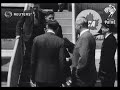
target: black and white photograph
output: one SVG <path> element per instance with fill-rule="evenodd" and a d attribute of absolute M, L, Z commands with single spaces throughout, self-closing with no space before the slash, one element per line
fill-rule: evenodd
<path fill-rule="evenodd" d="M 118 3 L 1 3 L 1 87 L 63 87 L 61 88 L 68 87 L 118 87 L 118 27 Z"/>

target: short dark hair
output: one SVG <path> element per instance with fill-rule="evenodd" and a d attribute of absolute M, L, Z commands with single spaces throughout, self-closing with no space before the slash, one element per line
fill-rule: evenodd
<path fill-rule="evenodd" d="M 47 11 L 45 16 L 49 16 L 50 14 L 54 15 L 54 12 L 52 11 Z"/>
<path fill-rule="evenodd" d="M 46 25 L 48 25 L 48 28 L 53 29 L 51 30 L 56 31 L 59 26 L 59 23 L 55 20 L 50 20 L 48 21 L 47 21 Z"/>

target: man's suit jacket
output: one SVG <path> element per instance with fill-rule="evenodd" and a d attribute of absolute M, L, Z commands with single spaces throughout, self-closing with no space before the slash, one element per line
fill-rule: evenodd
<path fill-rule="evenodd" d="M 100 73 L 98 74 L 101 74 L 101 71 L 107 73 L 108 73 L 114 76 L 116 71 L 115 65 L 115 61 L 114 58 L 117 46 L 117 43 L 115 37 L 114 38 L 113 34 L 111 34 L 105 39 L 104 39 L 101 50 L 100 65 L 99 71 Z"/>
<path fill-rule="evenodd" d="M 59 27 L 56 33 L 56 34 L 58 37 L 63 38 L 62 29 L 61 25 L 59 25 Z"/>
<path fill-rule="evenodd" d="M 39 35 L 45 31 L 43 30 L 42 30 L 41 31 L 36 29 L 39 28 L 42 29 L 43 28 L 43 23 L 45 22 L 44 15 L 45 17 L 45 13 L 40 10 L 37 12 L 39 12 L 39 16 L 38 16 L 37 20 L 35 20 L 33 12 L 34 11 L 32 8 L 31 10 L 27 10 L 23 12 L 26 13 L 31 13 L 31 15 L 29 16 L 21 16 L 18 22 L 17 21 L 16 30 L 16 35 L 21 35 L 23 29 L 23 33 L 24 39 L 27 39 L 27 36 L 24 35 L 28 35 L 31 36 L 31 34 L 38 34 L 35 36 Z M 37 24 L 39 25 L 35 25 L 35 21 L 39 21 L 38 22 Z M 34 27 L 36 31 L 33 32 L 33 31 Z M 36 26 L 37 28 L 35 28 Z M 40 27 L 37 27 L 38 26 Z"/>
<path fill-rule="evenodd" d="M 63 38 L 65 42 L 65 46 L 72 55 L 74 48 L 75 44 L 70 41 L 66 38 Z"/>
<path fill-rule="evenodd" d="M 34 40 L 32 51 L 31 59 L 32 63 L 32 76 L 33 80 L 35 80 L 37 82 L 41 82 L 54 83 L 63 82 L 65 79 L 64 75 L 66 74 L 64 72 L 65 68 L 65 64 L 66 60 L 65 62 L 64 46 L 64 40 L 58 37 L 54 34 L 49 32 L 50 33 L 46 33 L 42 35 L 36 37 Z"/>
<path fill-rule="evenodd" d="M 82 81 L 88 85 L 95 81 L 96 79 L 97 74 L 95 64 L 95 53 L 96 43 L 95 39 L 89 31 L 87 31 L 81 35 L 78 39 L 75 46 L 73 53 L 72 66 L 73 68 L 74 66 L 77 70 L 76 77 L 78 76 L 81 81 Z"/>

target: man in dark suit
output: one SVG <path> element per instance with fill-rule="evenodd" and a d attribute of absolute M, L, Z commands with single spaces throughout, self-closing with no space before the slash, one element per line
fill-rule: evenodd
<path fill-rule="evenodd" d="M 90 32 L 88 28 L 88 20 L 87 22 L 86 18 L 82 17 L 84 18 L 79 18 L 79 19 L 76 23 L 76 29 L 80 31 L 80 35 L 77 41 L 73 52 L 72 65 L 72 70 L 73 82 L 72 86 L 83 87 L 93 87 L 96 81 L 97 75 L 95 64 L 95 53 L 96 43 L 95 39 L 91 33 Z"/>
<path fill-rule="evenodd" d="M 55 30 L 55 34 L 59 37 L 64 39 L 65 45 L 65 49 L 66 47 L 65 51 L 65 55 L 67 63 L 66 64 L 66 68 L 65 68 L 67 72 L 66 75 L 67 75 L 66 79 L 67 78 L 71 76 L 71 72 L 70 67 L 72 62 L 71 61 L 69 58 L 70 58 L 70 54 L 68 53 L 71 53 L 72 54 L 74 46 L 75 45 L 66 38 L 63 38 L 62 29 L 61 25 L 59 23 L 59 25 L 56 31 Z M 51 20 L 55 20 L 54 16 L 55 18 L 55 15 L 53 11 L 48 11 L 46 14 L 45 19 L 46 21 L 45 26 L 47 22 Z M 68 49 L 68 50 L 67 51 L 67 49 Z"/>
<path fill-rule="evenodd" d="M 30 13 L 30 16 L 21 16 L 18 22 L 17 21 L 16 30 L 16 37 L 18 36 L 22 36 L 23 38 L 23 39 L 25 46 L 25 53 L 23 63 L 23 65 L 20 82 L 20 84 L 21 82 L 20 86 L 26 86 L 26 84 L 25 83 L 21 83 L 22 82 L 29 82 L 30 78 L 29 80 L 29 72 L 30 62 L 31 48 L 33 43 L 33 39 L 37 36 L 45 33 L 44 30 L 43 24 L 45 21 L 45 13 L 40 9 L 40 5 L 38 3 L 34 3 L 34 7 L 32 9 L 32 6 L 29 10 L 25 10 L 24 13 Z"/>
<path fill-rule="evenodd" d="M 114 87 L 115 80 L 116 76 L 116 71 L 115 62 L 114 58 L 117 46 L 117 42 L 113 34 L 114 30 L 113 26 L 115 25 L 111 24 L 107 24 L 103 23 L 102 26 L 101 31 L 105 38 L 104 39 L 102 44 L 101 53 L 100 62 L 100 66 L 98 76 L 101 81 L 102 86 L 105 87 Z"/>
<path fill-rule="evenodd" d="M 32 82 L 36 82 L 37 86 L 40 87 L 44 87 L 53 86 L 58 87 L 63 83 L 65 82 L 65 64 L 66 60 L 65 62 L 64 45 L 64 40 L 55 35 L 55 31 L 58 27 L 58 25 L 57 21 L 53 20 L 54 21 L 49 21 L 46 26 L 46 33 L 42 35 L 38 36 L 34 39 L 33 48 L 32 46 L 31 68 L 32 71 L 31 76 L 32 74 L 31 79 L 34 81 Z"/>

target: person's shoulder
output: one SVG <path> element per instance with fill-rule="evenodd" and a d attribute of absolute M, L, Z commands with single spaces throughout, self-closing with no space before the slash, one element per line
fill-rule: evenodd
<path fill-rule="evenodd" d="M 88 38 L 92 36 L 92 34 L 88 31 L 84 32 L 81 36 L 83 38 Z"/>
<path fill-rule="evenodd" d="M 94 37 L 93 32 L 92 34 L 89 30 L 86 35 L 89 39 L 89 37 Z"/>
<path fill-rule="evenodd" d="M 62 44 L 64 44 L 65 43 L 63 38 L 61 38 L 57 36 L 55 37 L 57 37 L 59 42 Z"/>
<path fill-rule="evenodd" d="M 110 36 L 115 39 L 115 37 L 112 33 Z"/>
<path fill-rule="evenodd" d="M 47 35 L 44 34 L 40 34 L 42 35 L 39 35 L 34 38 L 35 40 L 39 40 L 45 37 Z"/>
<path fill-rule="evenodd" d="M 116 41 L 116 39 L 114 35 L 112 34 L 111 33 L 108 37 L 109 40 L 112 41 Z"/>
<path fill-rule="evenodd" d="M 94 35 L 90 32 L 85 32 L 82 36 L 81 34 L 81 39 L 84 40 L 89 40 L 87 41 L 95 40 L 95 39 Z"/>
<path fill-rule="evenodd" d="M 58 41 L 62 41 L 63 43 L 63 38 L 60 37 L 56 35 L 54 35 L 54 38 Z"/>
<path fill-rule="evenodd" d="M 60 29 L 61 27 L 61 25 L 59 24 Z M 59 23 L 59 22 L 58 21 L 58 23 Z"/>

